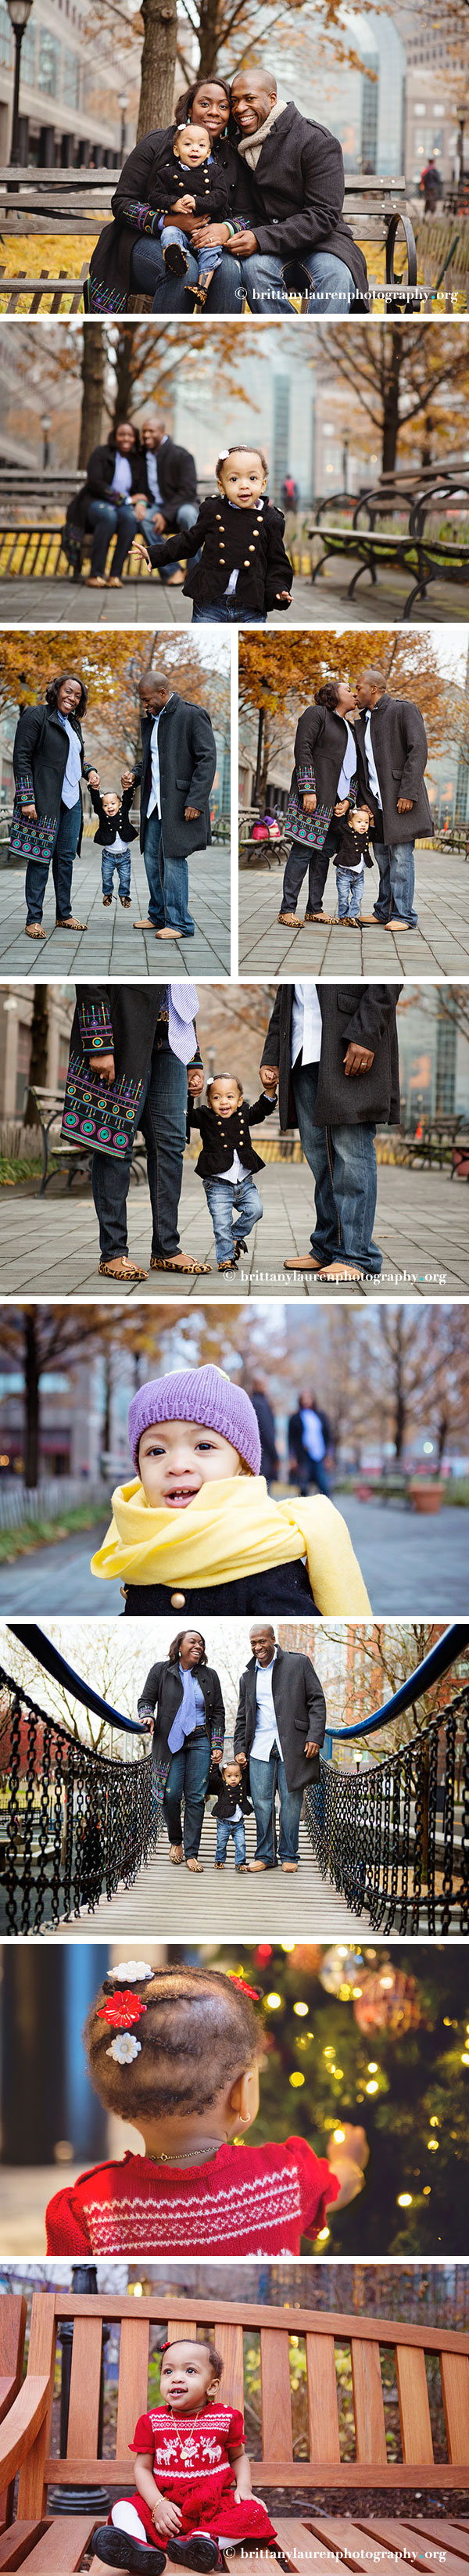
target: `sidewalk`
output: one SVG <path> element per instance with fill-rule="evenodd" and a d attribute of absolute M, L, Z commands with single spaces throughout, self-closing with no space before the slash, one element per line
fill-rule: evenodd
<path fill-rule="evenodd" d="M 0 583 L 0 618 L 3 623 L 35 624 L 39 621 L 59 625 L 141 625 L 188 624 L 192 616 L 192 603 L 179 586 L 173 589 L 154 580 L 125 581 L 120 593 L 91 590 L 86 582 L 78 585 L 67 579 L 19 576 Z M 314 584 L 306 575 L 295 575 L 290 607 L 277 618 L 269 615 L 268 626 L 342 624 L 377 627 L 402 622 L 405 603 L 412 586 L 412 573 L 382 572 L 374 588 L 365 573 L 349 605 L 349 584 L 359 563 L 349 559 L 341 565 L 332 561 Z M 467 623 L 469 619 L 469 581 L 460 586 L 448 581 L 435 583 L 413 611 L 412 622 Z"/>
<path fill-rule="evenodd" d="M 219 843 L 189 860 L 189 906 L 197 927 L 190 940 L 158 941 L 154 933 L 136 933 L 133 926 L 138 917 L 148 917 L 148 883 L 138 841 L 131 844 L 131 911 L 121 909 L 115 876 L 111 909 L 102 907 L 101 854 L 93 839 L 85 835 L 80 856 L 74 863 L 72 897 L 74 914 L 88 926 L 81 933 L 59 932 L 55 929 L 55 895 L 50 873 L 44 908 L 45 942 L 34 943 L 25 934 L 24 868 L 0 865 L 0 972 L 6 976 L 37 977 L 48 972 L 55 978 L 158 978 L 160 973 L 214 976 L 230 972 L 230 844 Z"/>
<path fill-rule="evenodd" d="M 216 1269 L 212 1228 L 204 1193 L 193 1164 L 185 1162 L 179 1222 L 182 1250 L 211 1261 L 209 1277 L 149 1271 L 145 1284 L 132 1289 L 98 1277 L 98 1235 L 91 1194 L 75 1189 L 67 1195 L 59 1177 L 42 1200 L 25 1189 L 0 1191 L 0 1294 L 12 1297 L 102 1297 L 202 1299 L 274 1293 L 331 1300 L 335 1290 L 310 1274 L 285 1272 L 283 1257 L 308 1251 L 315 1203 L 312 1176 L 306 1163 L 269 1162 L 259 1177 L 265 1211 L 235 1272 L 219 1273 Z M 450 1180 L 449 1174 L 383 1164 L 378 1171 L 378 1207 L 375 1234 L 384 1256 L 380 1280 L 357 1281 L 357 1288 L 338 1283 L 335 1296 L 411 1294 L 428 1299 L 469 1294 L 469 1187 Z M 151 1224 L 149 1196 L 144 1180 L 129 1192 L 129 1251 L 144 1268 L 150 1260 Z"/>
<path fill-rule="evenodd" d="M 388 979 L 400 974 L 412 978 L 421 975 L 469 973 L 469 865 L 462 856 L 432 851 L 431 845 L 416 850 L 416 908 L 419 918 L 415 931 L 388 930 L 376 923 L 363 920 L 358 934 L 330 919 L 337 911 L 336 875 L 331 864 L 324 894 L 325 921 L 296 930 L 278 923 L 285 859 L 278 865 L 272 843 L 273 867 L 250 864 L 239 870 L 239 973 L 293 979 L 295 974 L 368 976 Z M 370 914 L 377 898 L 378 874 L 376 866 L 365 877 L 363 914 Z M 307 873 L 296 906 L 302 921 L 307 904 Z"/>

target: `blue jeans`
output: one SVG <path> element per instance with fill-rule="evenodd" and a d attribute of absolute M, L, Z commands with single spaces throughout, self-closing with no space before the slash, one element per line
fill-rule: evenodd
<path fill-rule="evenodd" d="M 298 1858 L 299 1829 L 304 1790 L 288 1790 L 284 1763 L 275 1748 L 267 1761 L 259 1760 L 251 1753 L 249 1766 L 251 1795 L 255 1812 L 257 1835 L 256 1858 L 264 1861 L 267 1867 L 275 1867 L 277 1860 L 295 1862 Z M 278 1791 L 280 1802 L 280 1839 L 277 1843 L 276 1797 Z"/>
<path fill-rule="evenodd" d="M 195 263 L 197 271 L 197 279 L 199 283 L 207 274 L 212 275 L 220 265 L 223 253 L 221 244 L 199 248 L 195 256 Z M 177 226 L 170 224 L 165 224 L 160 236 L 163 252 L 168 246 L 177 244 L 183 252 L 187 264 L 189 244 L 187 238 Z M 191 267 L 195 255 L 191 254 Z"/>
<path fill-rule="evenodd" d="M 254 254 L 240 263 L 243 290 L 249 307 L 257 313 L 272 311 L 272 306 L 291 310 L 290 299 L 292 292 L 304 293 L 309 284 L 308 314 L 328 314 L 339 317 L 349 311 L 355 292 L 352 274 L 343 261 L 325 248 L 320 251 L 306 251 L 289 260 L 273 254 Z"/>
<path fill-rule="evenodd" d="M 186 1138 L 187 1086 L 186 1068 L 166 1045 L 154 1050 L 137 1112 L 136 1127 L 142 1129 L 147 1149 L 147 1170 L 153 1220 L 152 1254 L 169 1257 L 179 1250 L 178 1213 Z M 127 1251 L 127 1227 L 126 1214 L 132 1154 L 118 1159 L 95 1151 L 92 1162 L 92 1183 L 94 1202 L 99 1222 L 101 1257 L 110 1259 Z"/>
<path fill-rule="evenodd" d="M 216 1862 L 220 1865 L 225 1863 L 229 1839 L 233 1835 L 235 1854 L 235 1865 L 237 1870 L 246 1863 L 246 1853 L 244 1820 L 242 1816 L 235 1824 L 230 1818 L 217 1820 Z"/>
<path fill-rule="evenodd" d="M 236 607 L 235 603 L 236 593 L 232 602 L 228 602 L 226 598 L 214 603 L 198 605 L 194 602 L 192 622 L 197 622 L 247 624 L 252 622 L 262 625 L 266 623 L 266 614 L 257 611 L 253 612 L 247 612 Z"/>
<path fill-rule="evenodd" d="M 331 857 L 337 848 L 337 824 L 332 820 L 328 827 L 322 849 L 312 849 L 302 842 L 292 841 L 286 865 L 282 891 L 281 912 L 295 911 L 302 882 L 308 871 L 308 911 L 314 912 L 322 909 L 322 901 Z"/>
<path fill-rule="evenodd" d="M 70 916 L 73 867 L 76 854 L 81 822 L 81 799 L 71 808 L 60 805 L 55 841 L 52 854 L 52 869 L 56 900 L 56 921 L 64 921 Z M 27 912 L 27 923 L 41 923 L 45 891 L 51 862 L 29 859 L 26 870 L 25 885 Z"/>
<path fill-rule="evenodd" d="M 264 1212 L 257 1188 L 250 1174 L 245 1179 L 234 1183 L 221 1177 L 203 1182 L 214 1229 L 216 1255 L 219 1262 L 233 1258 L 234 1240 L 250 1232 Z"/>
<path fill-rule="evenodd" d="M 110 897 L 113 891 L 114 870 L 117 872 L 120 897 L 128 897 L 130 892 L 131 872 L 131 857 L 130 850 L 128 847 L 119 853 L 114 853 L 103 847 L 101 868 L 103 896 Z"/>
<path fill-rule="evenodd" d="M 179 1846 L 183 1840 L 186 1858 L 198 1857 L 204 1814 L 204 1807 L 210 1769 L 210 1741 L 205 1729 L 193 1738 L 188 1738 L 182 1748 L 172 1756 L 164 1797 L 164 1812 L 170 1843 Z M 181 1800 L 184 1795 L 184 1832 L 181 1819 Z"/>
<path fill-rule="evenodd" d="M 363 892 L 363 875 L 352 868 L 337 866 L 336 870 L 338 903 L 338 916 L 339 920 L 351 919 L 356 920 L 360 918 L 361 907 Z"/>
<path fill-rule="evenodd" d="M 373 833 L 372 844 L 380 878 L 378 901 L 374 908 L 376 918 L 383 921 L 398 920 L 412 926 L 416 925 L 418 916 L 414 908 L 415 871 L 414 866 L 414 841 L 391 845 L 385 845 L 375 838 Z"/>
<path fill-rule="evenodd" d="M 169 926 L 189 937 L 194 936 L 195 924 L 188 908 L 189 884 L 188 864 L 184 858 L 168 861 L 164 853 L 160 815 L 155 808 L 146 823 L 143 854 L 149 889 L 148 916 L 155 930 Z"/>
<path fill-rule="evenodd" d="M 314 1121 L 319 1067 L 312 1063 L 308 1067 L 298 1063 L 291 1073 L 301 1144 L 315 1181 L 316 1226 L 311 1236 L 311 1248 L 322 1264 L 341 1257 L 367 1275 L 379 1275 L 382 1265 L 382 1254 L 372 1238 L 377 1194 L 377 1172 L 374 1142 L 375 1128 L 372 1124 L 320 1126 Z"/>
<path fill-rule="evenodd" d="M 114 576 L 121 576 L 123 565 L 137 531 L 138 523 L 130 502 L 122 502 L 118 508 L 113 501 L 90 500 L 87 509 L 87 527 L 94 530 L 93 544 L 91 553 L 90 578 L 101 577 L 105 571 L 109 545 L 114 532 L 116 539 L 110 570 Z"/>
<path fill-rule="evenodd" d="M 143 235 L 133 247 L 131 263 L 131 288 L 152 297 L 153 312 L 171 315 L 188 312 L 187 297 L 198 282 L 199 266 L 199 254 L 195 258 L 188 241 L 184 242 L 187 255 L 187 269 L 183 277 L 173 277 L 166 271 L 160 237 Z M 242 295 L 238 262 L 223 251 L 208 291 L 206 310 L 227 314 L 241 311 Z"/>
<path fill-rule="evenodd" d="M 165 545 L 167 535 L 174 532 L 168 528 L 163 535 L 154 529 L 154 516 L 158 513 L 158 505 L 152 502 L 139 523 L 139 532 L 143 533 L 151 551 L 152 565 L 158 569 L 158 558 Z M 198 503 L 187 502 L 181 505 L 176 514 L 176 526 L 188 531 L 195 523 L 198 516 Z M 175 561 L 159 573 L 161 583 L 167 583 L 177 571 L 182 569 L 181 563 Z"/>

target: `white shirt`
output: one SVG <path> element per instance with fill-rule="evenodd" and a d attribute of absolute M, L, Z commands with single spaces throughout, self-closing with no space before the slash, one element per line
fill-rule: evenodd
<path fill-rule="evenodd" d="M 369 784 L 373 795 L 381 808 L 382 802 L 380 789 L 373 752 L 371 738 L 371 711 L 367 711 L 364 745 Z"/>
<path fill-rule="evenodd" d="M 61 800 L 70 811 L 79 802 L 81 774 L 81 745 L 75 730 L 69 719 L 62 716 L 58 709 L 60 721 L 68 736 L 69 747 L 66 766 L 61 793 Z"/>
<path fill-rule="evenodd" d="M 312 1460 L 321 1461 L 325 1454 L 325 1442 L 321 1424 L 318 1414 L 309 1407 L 302 1407 L 301 1412 L 302 1440 L 308 1455 Z"/>
<path fill-rule="evenodd" d="M 117 451 L 116 456 L 113 480 L 111 487 L 111 495 L 126 497 L 130 493 L 132 486 L 132 472 L 129 459 Z"/>
<path fill-rule="evenodd" d="M 107 855 L 117 855 L 124 851 L 128 847 L 128 843 L 122 837 L 117 829 L 114 841 L 103 845 Z"/>
<path fill-rule="evenodd" d="M 233 1161 L 231 1167 L 226 1171 L 221 1172 L 218 1177 L 224 1181 L 228 1181 L 236 1184 L 248 1177 L 247 1167 L 243 1166 L 235 1148 L 233 1156 Z"/>
<path fill-rule="evenodd" d="M 159 484 L 158 469 L 158 455 L 161 451 L 162 446 L 167 442 L 167 435 L 161 442 L 157 453 L 147 448 L 145 452 L 148 484 L 154 505 L 159 509 L 163 508 L 162 498 Z"/>
<path fill-rule="evenodd" d="M 344 718 L 347 734 L 347 742 L 337 788 L 337 799 L 341 799 L 349 794 L 351 780 L 355 774 L 357 765 L 357 747 L 354 734 L 348 720 Z"/>
<path fill-rule="evenodd" d="M 294 990 L 292 1014 L 291 1059 L 293 1067 L 301 1054 L 303 1064 L 318 1063 L 320 1058 L 322 1042 L 322 1019 L 316 983 L 308 981 L 294 983 Z"/>
<path fill-rule="evenodd" d="M 151 737 L 151 767 L 152 783 L 147 813 L 147 821 L 155 809 L 161 814 L 160 787 L 160 773 L 158 743 L 158 731 L 162 714 L 166 712 L 166 708 L 162 708 L 153 723 Z M 166 702 L 167 706 L 171 703 L 171 699 Z"/>
<path fill-rule="evenodd" d="M 273 1744 L 281 1756 L 282 1750 L 277 1728 L 272 1686 L 273 1670 L 277 1652 L 276 1647 L 271 1665 L 262 1668 L 256 1661 L 256 1692 L 257 1720 L 251 1751 L 254 1757 L 262 1761 L 268 1761 Z"/>

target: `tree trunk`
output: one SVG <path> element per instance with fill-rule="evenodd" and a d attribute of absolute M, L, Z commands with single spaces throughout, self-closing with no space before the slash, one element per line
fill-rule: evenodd
<path fill-rule="evenodd" d="M 34 998 L 30 1068 L 30 1084 L 41 1090 L 47 1086 L 48 1064 L 49 1011 L 47 987 L 43 985 L 35 985 Z M 26 1127 L 37 1126 L 39 1122 L 35 1104 L 29 1092 L 27 1099 L 24 1122 Z"/>
<path fill-rule="evenodd" d="M 401 362 L 401 351 L 399 343 L 399 325 L 392 326 L 390 358 L 386 373 L 384 404 L 382 461 L 382 473 L 393 472 L 395 467 L 400 420 L 399 401 Z"/>
<path fill-rule="evenodd" d="M 177 0 L 142 0 L 141 14 L 144 22 L 144 38 L 141 69 L 141 88 L 136 142 L 156 127 L 164 128 L 172 122 L 177 41 Z"/>
<path fill-rule="evenodd" d="M 78 465 L 86 467 L 89 455 L 100 441 L 104 398 L 104 379 L 105 355 L 102 330 L 93 322 L 85 322 L 83 331 L 82 386 L 82 405 Z"/>
<path fill-rule="evenodd" d="M 39 1346 L 35 1314 L 30 1309 L 25 1315 L 25 1482 L 27 1490 L 37 1487 L 38 1481 L 40 1398 L 40 1367 Z"/>
<path fill-rule="evenodd" d="M 200 52 L 199 77 L 206 80 L 217 72 L 217 60 L 220 44 L 220 13 L 219 0 L 200 0 L 199 17 L 199 46 Z"/>
<path fill-rule="evenodd" d="M 112 426 L 114 432 L 119 425 L 131 418 L 133 401 L 133 333 L 127 329 L 120 330 L 116 358 L 116 390 L 114 412 Z"/>

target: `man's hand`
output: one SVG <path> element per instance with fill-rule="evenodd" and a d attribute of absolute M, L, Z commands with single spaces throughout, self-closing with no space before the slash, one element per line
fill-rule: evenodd
<path fill-rule="evenodd" d="M 123 790 L 128 790 L 134 783 L 135 774 L 133 770 L 126 770 L 121 775 L 121 783 Z"/>
<path fill-rule="evenodd" d="M 410 812 L 412 809 L 413 800 L 407 799 L 402 797 L 397 800 L 397 809 L 399 813 L 403 813 Z"/>
<path fill-rule="evenodd" d="M 234 237 L 229 241 L 228 248 L 233 255 L 239 258 L 251 257 L 258 249 L 258 242 L 255 232 L 247 227 L 244 231 L 238 230 Z"/>
<path fill-rule="evenodd" d="M 315 793 L 311 792 L 303 795 L 303 809 L 308 813 L 314 813 L 317 806 L 317 798 Z"/>
<path fill-rule="evenodd" d="M 305 1744 L 304 1749 L 305 1755 L 308 1760 L 312 1758 L 318 1751 L 318 1745 L 313 1741 L 308 1740 Z"/>
<path fill-rule="evenodd" d="M 200 809 L 195 808 L 192 804 L 185 807 L 185 821 L 199 819 L 199 815 Z"/>
<path fill-rule="evenodd" d="M 112 1085 L 115 1080 L 115 1061 L 113 1052 L 104 1054 L 97 1050 L 96 1054 L 90 1053 L 90 1067 L 100 1075 L 108 1085 Z"/>
<path fill-rule="evenodd" d="M 269 1091 L 277 1087 L 279 1078 L 279 1068 L 265 1064 L 261 1064 L 260 1069 L 260 1076 L 263 1087 Z"/>
<path fill-rule="evenodd" d="M 34 803 L 25 803 L 22 807 L 22 814 L 25 819 L 37 821 L 37 810 Z"/>
<path fill-rule="evenodd" d="M 247 1768 L 247 1759 L 246 1755 L 243 1751 L 239 1751 L 236 1756 L 236 1759 L 242 1769 Z"/>
<path fill-rule="evenodd" d="M 374 1052 L 358 1044 L 350 1043 L 347 1049 L 344 1064 L 344 1071 L 347 1077 L 369 1072 L 374 1060 Z"/>
<path fill-rule="evenodd" d="M 94 768 L 89 770 L 88 775 L 88 779 L 87 784 L 95 789 L 99 789 L 100 780 L 98 771 Z"/>
<path fill-rule="evenodd" d="M 204 1078 L 203 1068 L 191 1068 L 188 1072 L 188 1087 L 192 1097 L 195 1097 L 202 1091 Z"/>
<path fill-rule="evenodd" d="M 152 2510 L 152 2519 L 160 2533 L 170 2536 L 175 2534 L 180 2530 L 182 2518 L 181 2509 L 167 2496 L 158 2491 L 156 2500 Z"/>

